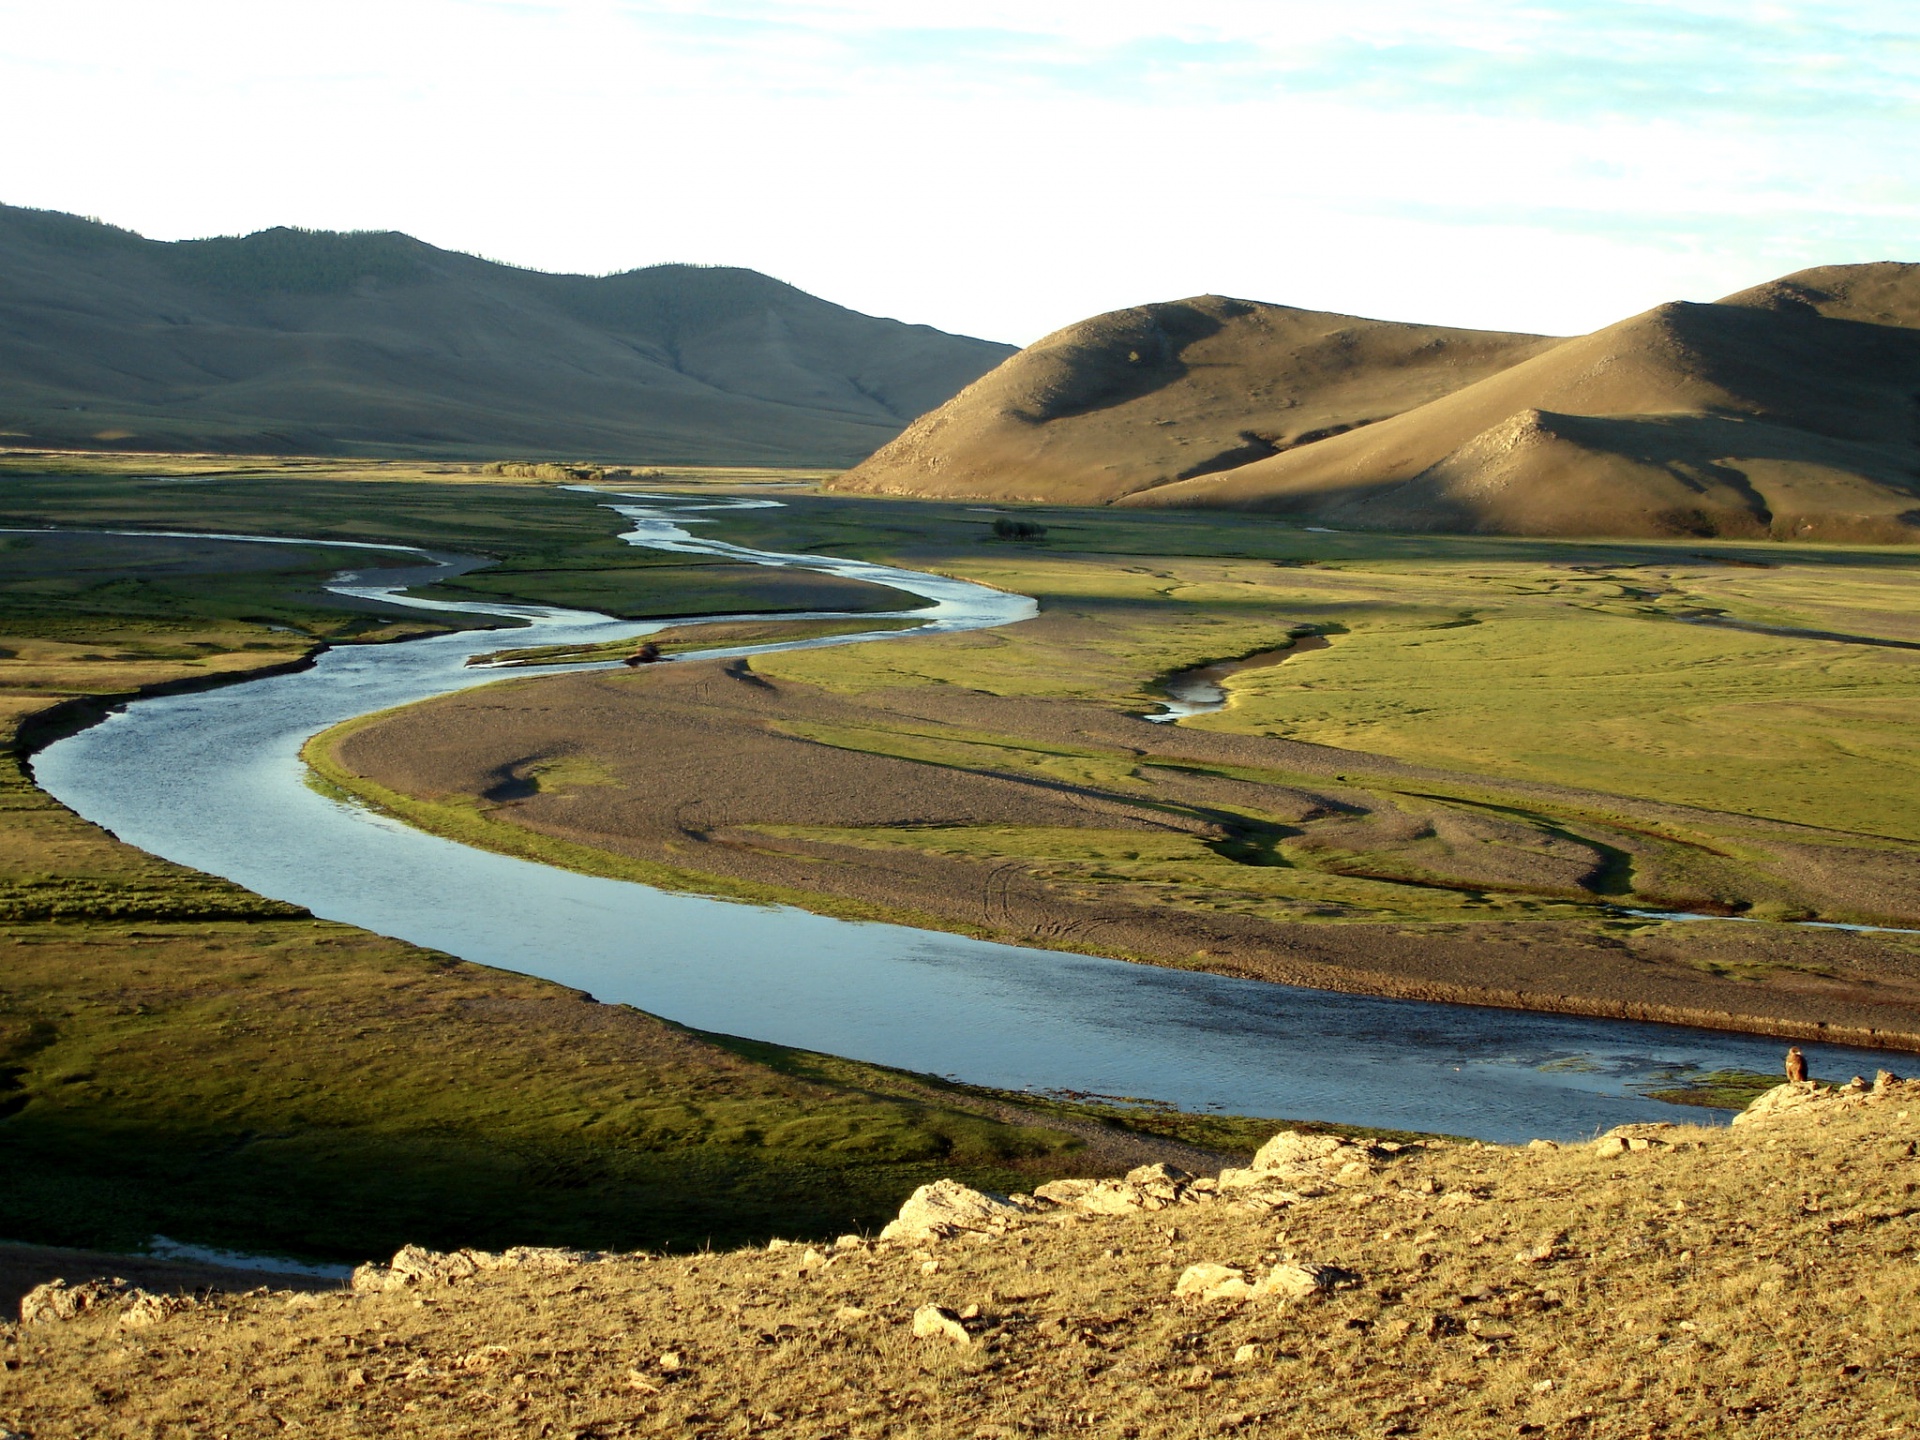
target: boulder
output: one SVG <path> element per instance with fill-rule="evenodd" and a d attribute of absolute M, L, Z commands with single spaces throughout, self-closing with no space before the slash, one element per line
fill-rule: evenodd
<path fill-rule="evenodd" d="M 1043 1184 L 1035 1189 L 1034 1194 L 1038 1199 L 1062 1206 L 1072 1205 L 1101 1182 L 1089 1179 L 1062 1179 Z"/>
<path fill-rule="evenodd" d="M 1815 1106 L 1827 1099 L 1831 1092 L 1815 1081 L 1794 1082 L 1789 1081 L 1762 1093 L 1731 1121 L 1734 1126 L 1766 1122 L 1785 1114 Z"/>
<path fill-rule="evenodd" d="M 1211 1301 L 1247 1299 L 1257 1292 L 1243 1270 L 1215 1263 L 1201 1263 L 1189 1266 L 1178 1279 L 1174 1291 L 1176 1297 L 1188 1297 Z"/>
<path fill-rule="evenodd" d="M 1262 1146 L 1253 1159 L 1252 1168 L 1257 1171 L 1278 1171 L 1303 1168 L 1322 1169 L 1332 1162 L 1335 1168 L 1351 1157 L 1340 1152 L 1357 1149 L 1338 1137 L 1314 1135 L 1293 1131 L 1283 1131 L 1274 1136 Z"/>
<path fill-rule="evenodd" d="M 971 1344 L 971 1338 L 957 1313 L 944 1307 L 930 1304 L 918 1307 L 912 1318 L 913 1335 L 924 1340 L 939 1340 L 966 1346 Z"/>
<path fill-rule="evenodd" d="M 907 1240 L 939 1237 L 963 1231 L 983 1231 L 995 1229 L 1024 1212 L 1006 1196 L 976 1190 L 948 1178 L 919 1187 L 902 1206 L 897 1218 L 880 1231 L 881 1240 Z"/>
<path fill-rule="evenodd" d="M 1161 1209 L 1165 1202 L 1152 1201 L 1137 1188 L 1121 1182 L 1100 1182 L 1079 1196 L 1078 1208 L 1089 1214 L 1121 1215 L 1136 1213 L 1147 1208 Z"/>
<path fill-rule="evenodd" d="M 124 1280 L 90 1280 L 73 1286 L 63 1279 L 56 1278 L 32 1289 L 21 1299 L 19 1311 L 21 1325 L 70 1320 L 88 1312 L 118 1307 L 142 1292 L 131 1291 Z"/>
<path fill-rule="evenodd" d="M 1357 1286 L 1363 1281 L 1360 1275 L 1336 1266 L 1314 1263 L 1286 1263 L 1275 1266 L 1255 1287 L 1256 1294 L 1276 1296 L 1285 1299 L 1300 1299 L 1322 1292 Z"/>

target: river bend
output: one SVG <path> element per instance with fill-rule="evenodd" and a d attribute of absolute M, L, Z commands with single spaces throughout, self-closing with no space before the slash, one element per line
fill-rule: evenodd
<path fill-rule="evenodd" d="M 1456 1133 L 1503 1141 L 1576 1137 L 1623 1121 L 1709 1118 L 1635 1093 L 1680 1071 L 1778 1068 L 1780 1041 L 1689 1028 L 1345 995 L 1022 947 L 664 891 L 472 849 L 309 789 L 298 753 L 306 738 L 341 720 L 496 680 L 466 661 L 502 645 L 500 631 L 459 632 L 391 645 L 343 645 L 322 653 L 311 668 L 208 691 L 142 699 L 35 758 L 36 779 L 63 803 L 138 847 L 334 919 L 494 966 L 546 978 L 692 1026 L 988 1084 L 1150 1097 L 1197 1109 Z M 870 579 L 926 598 L 915 635 L 1014 623 L 1037 613 L 1032 599 L 945 577 L 854 561 L 753 551 L 695 536 L 700 511 L 760 501 L 702 503 L 624 495 L 613 506 L 632 522 L 631 543 Z M 512 643 L 583 645 L 640 636 L 664 626 L 548 607 L 406 599 L 397 594 L 455 569 L 418 551 L 421 565 L 338 576 L 341 593 L 522 620 Z M 1883 1054 L 1823 1046 L 1810 1050 L 1818 1074 L 1870 1073 Z M 804 645 L 850 644 L 861 636 L 833 636 Z"/>

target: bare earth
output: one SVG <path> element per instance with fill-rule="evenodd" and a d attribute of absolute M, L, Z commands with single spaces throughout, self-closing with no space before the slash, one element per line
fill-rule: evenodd
<path fill-rule="evenodd" d="M 703 877 L 800 891 L 834 907 L 1022 943 L 1354 992 L 1657 1020 L 1920 1049 L 1920 945 L 1911 937 L 1732 923 L 1626 923 L 1591 904 L 1614 855 L 1633 859 L 1641 903 L 1650 884 L 1670 903 L 1697 902 L 1730 856 L 1671 838 L 1694 831 L 1736 835 L 1748 881 L 1790 897 L 1843 894 L 1853 906 L 1897 916 L 1914 909 L 1920 871 L 1911 847 L 1872 848 L 1808 828 L 1536 785 L 1451 776 L 1378 757 L 1281 740 L 1161 727 L 1096 706 L 927 686 L 845 697 L 759 676 L 744 662 L 680 662 L 637 674 L 594 672 L 509 683 L 411 708 L 326 742 L 337 765 L 407 797 L 475 803 L 503 835 L 532 832 Z M 1220 870 L 1272 884 L 1249 814 L 1285 817 L 1290 836 L 1306 836 L 1450 904 L 1463 889 L 1587 902 L 1543 904 L 1544 918 L 1373 923 L 1282 920 L 1228 894 L 1146 883 L 1099 883 L 1017 858 L 945 853 L 921 843 L 928 829 L 979 834 L 976 827 L 1077 828 L 1163 842 L 1170 837 L 1253 857 Z M 1472 785 L 1501 802 L 1415 826 L 1367 785 Z M 1132 757 L 1126 784 L 1077 783 L 1007 764 L 1009 736 L 1040 752 Z M 992 736 L 977 765 L 871 753 L 845 737 L 876 734 Z M 1554 808 L 1586 819 L 1529 827 L 1500 813 Z M 917 843 L 874 843 L 875 832 Z"/>

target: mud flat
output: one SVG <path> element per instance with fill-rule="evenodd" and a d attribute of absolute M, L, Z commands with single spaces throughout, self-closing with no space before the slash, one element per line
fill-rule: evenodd
<path fill-rule="evenodd" d="M 1438 794 L 1463 778 L 1325 747 L 1146 723 L 1101 707 L 928 688 L 845 696 L 767 677 L 739 661 L 678 663 L 641 674 L 579 673 L 456 695 L 336 730 L 308 751 L 332 779 L 401 805 L 408 820 L 478 843 L 667 884 L 804 902 L 829 913 L 895 919 L 994 939 L 1348 992 L 1658 1021 L 1920 1049 L 1920 951 L 1911 938 L 1774 925 L 1644 922 L 1608 909 L 1611 858 L 1631 853 L 1643 885 L 1658 885 L 1665 833 L 1703 817 L 1667 807 L 1523 785 L 1410 826 L 1383 795 Z M 1904 852 L 1857 852 L 1845 871 L 1819 831 L 1721 815 L 1748 837 L 1756 893 L 1821 883 L 1850 888 L 1857 903 L 1901 912 L 1913 862 Z M 1008 760 L 1020 748 L 1073 758 L 1079 782 Z M 1499 808 L 1555 817 L 1532 830 L 1497 815 Z M 1288 863 L 1289 846 L 1321 856 L 1323 871 Z"/>

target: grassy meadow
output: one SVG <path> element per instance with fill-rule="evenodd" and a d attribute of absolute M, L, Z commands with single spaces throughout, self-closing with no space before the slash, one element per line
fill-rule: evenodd
<path fill-rule="evenodd" d="M 439 623 L 325 596 L 319 582 L 365 553 L 146 539 L 0 534 L 0 712 L 8 750 L 0 810 L 0 1170 L 0 1239 L 125 1248 L 149 1238 L 353 1258 L 399 1243 L 690 1245 L 870 1225 L 935 1173 L 1009 1186 L 1088 1169 L 1088 1128 L 1240 1149 L 1265 1125 L 1068 1100 L 1037 1107 L 868 1067 L 689 1033 L 638 1013 L 318 920 L 123 846 L 34 789 L 18 752 L 80 709 L 161 686 L 198 685 L 301 660 L 316 644 L 394 640 Z M 1322 534 L 1179 514 L 1038 511 L 1042 542 L 993 539 L 990 510 L 812 496 L 790 488 L 787 508 L 724 516 L 713 533 L 746 544 L 899 561 L 1039 596 L 1042 619 L 1003 630 L 762 657 L 757 669 L 844 693 L 929 684 L 1149 709 L 1167 672 L 1273 647 L 1308 626 L 1330 645 L 1234 678 L 1229 709 L 1188 724 L 1347 745 L 1506 781 L 1540 779 L 1830 827 L 1867 848 L 1920 838 L 1920 652 L 1765 636 L 1680 623 L 1693 613 L 1915 640 L 1910 598 L 1920 555 L 1865 549 L 1619 545 Z M 453 467 L 179 457 L 62 457 L 0 456 L 0 526 L 195 529 L 420 544 L 494 559 L 459 582 L 466 593 L 650 615 L 824 608 L 821 595 L 778 591 L 781 577 L 621 546 L 621 521 L 584 494 Z M 1025 859 L 1094 884 L 1143 876 L 1173 892 L 1266 906 L 1290 917 L 1389 921 L 1553 912 L 1553 897 L 1480 897 L 1300 865 L 1255 869 L 1211 853 L 1107 853 L 1099 832 L 870 833 L 862 843 L 960 846 Z M 1122 784 L 1125 756 L 1037 749 L 1013 736 L 893 731 L 831 737 L 935 763 L 1009 767 Z M 808 476 L 727 474 L 791 487 Z"/>
<path fill-rule="evenodd" d="M 154 688 L 201 685 L 298 662 L 318 643 L 389 640 L 434 627 L 416 617 L 341 603 L 318 587 L 366 552 L 127 537 L 0 534 L 0 1174 L 0 1240 L 130 1249 L 151 1238 L 353 1260 L 405 1241 L 693 1246 L 775 1232 L 828 1234 L 877 1221 L 917 1182 L 957 1167 L 988 1183 L 1025 1183 L 1073 1168 L 1081 1138 L 1001 1103 L 842 1061 L 826 1079 L 775 1046 L 744 1053 L 630 1010 L 324 921 L 118 843 L 32 786 L 21 749 L 93 707 Z M 589 500 L 539 486 L 386 471 L 369 480 L 288 470 L 152 479 L 143 456 L 130 473 L 0 474 L 0 524 L 148 527 L 334 536 L 459 547 L 508 556 L 603 553 L 642 596 L 667 593 L 607 541 L 619 522 Z"/>

